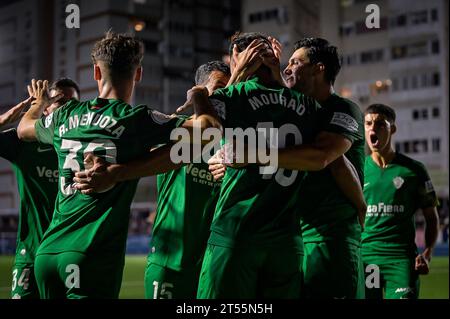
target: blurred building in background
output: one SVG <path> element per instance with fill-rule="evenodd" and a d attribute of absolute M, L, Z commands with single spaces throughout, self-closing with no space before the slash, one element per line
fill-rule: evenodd
<path fill-rule="evenodd" d="M 405 0 L 388 0 L 374 1 L 352 0 L 329 0 L 321 2 L 321 35 L 338 46 L 342 55 L 342 69 L 336 81 L 336 87 L 339 93 L 357 102 L 363 110 L 372 103 L 385 103 L 396 109 L 398 130 L 394 137 L 395 147 L 399 151 L 424 163 L 430 174 L 444 209 L 448 211 L 449 184 L 448 121 L 449 117 L 448 64 L 448 0 L 415 1 Z M 377 4 L 380 9 L 380 28 L 367 29 L 366 18 L 370 13 L 366 12 L 366 6 L 372 3 Z"/>
<path fill-rule="evenodd" d="M 281 61 L 282 65 L 286 65 L 291 54 L 294 43 L 298 40 L 304 37 L 319 36 L 320 32 L 320 1 L 296 0 L 267 0 L 263 1 L 257 0 L 242 0 L 242 12 L 241 19 L 242 31 L 247 32 L 261 32 L 275 37 L 280 41 L 284 48 Z"/>

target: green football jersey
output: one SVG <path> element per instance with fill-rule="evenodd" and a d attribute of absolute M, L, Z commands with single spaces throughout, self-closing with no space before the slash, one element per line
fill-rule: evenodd
<path fill-rule="evenodd" d="M 129 218 L 130 206 L 137 184 L 137 180 L 118 183 L 111 189 L 102 193 L 91 195 L 85 195 L 75 189 L 73 185 L 74 172 L 85 169 L 83 161 L 85 154 L 93 153 L 111 163 L 125 163 L 148 152 L 152 146 L 168 143 L 171 130 L 181 124 L 182 120 L 162 114 L 143 105 L 132 107 L 121 100 L 97 98 L 86 102 L 71 101 L 35 124 L 38 141 L 54 145 L 58 157 L 59 173 L 59 188 L 53 218 L 38 250 L 38 254 L 72 251 L 86 253 L 109 253 L 124 254 Z"/>
<path fill-rule="evenodd" d="M 300 233 L 298 228 L 299 222 L 294 208 L 298 203 L 298 188 L 304 176 L 304 172 L 287 170 L 280 168 L 273 174 L 261 174 L 260 167 L 253 163 L 242 169 L 227 168 L 222 184 L 220 194 L 211 228 L 212 233 L 208 242 L 219 246 L 232 247 L 236 244 L 243 245 L 249 244 L 268 245 L 275 245 L 282 240 L 290 240 L 297 236 L 291 243 L 297 246 Z M 236 84 L 215 92 L 210 99 L 218 114 L 222 118 L 223 126 L 225 130 L 225 138 L 232 139 L 227 134 L 227 129 L 239 128 L 243 130 L 260 129 L 267 134 L 266 128 L 271 127 L 279 129 L 278 144 L 280 148 L 290 145 L 306 143 L 310 143 L 314 138 L 316 133 L 317 121 L 316 117 L 319 106 L 314 100 L 286 87 L 268 88 L 261 84 L 259 79 L 255 77 L 248 81 Z"/>
<path fill-rule="evenodd" d="M 337 236 L 342 236 L 348 241 L 356 244 L 360 243 L 361 228 L 357 222 L 357 211 L 338 186 L 329 168 L 319 171 L 307 173 L 300 194 L 300 203 L 299 208 L 301 216 L 301 226 L 304 242 L 320 242 L 326 240 L 331 240 Z M 344 154 L 356 169 L 362 186 L 364 175 L 364 145 L 365 141 L 363 115 L 358 106 L 349 100 L 333 94 L 326 102 L 321 104 L 319 131 L 332 132 L 343 136 L 352 142 L 352 147 Z"/>
<path fill-rule="evenodd" d="M 18 190 L 20 198 L 18 231 L 17 238 L 15 263 L 34 263 L 35 254 L 41 240 L 50 223 L 54 208 L 57 191 L 58 180 L 57 157 L 53 147 L 35 142 L 28 143 L 19 140 L 16 129 L 11 129 L 0 133 L 0 156 L 11 162 L 17 179 Z"/>
<path fill-rule="evenodd" d="M 365 229 L 362 235 L 362 253 L 365 262 L 385 260 L 392 260 L 392 258 L 413 258 L 417 252 L 415 241 L 415 226 L 414 215 L 418 209 L 438 206 L 438 200 L 429 176 L 423 164 L 397 152 L 395 158 L 384 169 L 378 166 L 369 155 L 365 159 L 365 175 L 364 194 L 367 205 L 367 210 L 365 222 Z"/>
<path fill-rule="evenodd" d="M 157 176 L 158 197 L 157 202 L 157 211 L 153 228 L 149 261 L 178 271 L 197 266 L 201 263 L 202 257 L 205 250 L 218 193 L 217 189 L 221 184 L 214 181 L 207 164 L 202 162 L 196 164 L 192 163 L 175 170 Z"/>

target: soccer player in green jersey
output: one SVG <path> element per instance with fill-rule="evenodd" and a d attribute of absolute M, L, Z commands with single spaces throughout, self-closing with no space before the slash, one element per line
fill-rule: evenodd
<path fill-rule="evenodd" d="M 278 166 L 282 168 L 308 171 L 297 196 L 299 201 L 297 206 L 301 215 L 301 226 L 305 250 L 304 266 L 305 296 L 312 298 L 361 298 L 364 294 L 364 278 L 360 255 L 360 224 L 365 213 L 365 204 L 361 188 L 363 175 L 364 141 L 362 114 L 358 106 L 334 93 L 333 84 L 340 68 L 339 58 L 335 47 L 330 45 L 326 40 L 310 38 L 302 40 L 296 43 L 295 49 L 284 72 L 286 86 L 303 93 L 317 100 L 321 105 L 317 126 L 318 134 L 312 142 L 279 149 Z M 347 172 L 349 166 L 354 173 Z M 222 175 L 213 173 L 217 177 Z"/>
<path fill-rule="evenodd" d="M 305 296 L 313 298 L 364 298 L 364 280 L 360 252 L 360 243 L 361 227 L 358 218 L 358 210 L 364 209 L 364 200 L 357 208 L 350 202 L 338 186 L 329 169 L 325 169 L 315 172 L 308 172 L 299 195 L 300 199 L 301 228 L 305 247 L 304 271 Z M 361 185 L 363 184 L 364 142 L 363 116 L 358 106 L 353 102 L 334 93 L 333 85 L 340 69 L 340 63 L 336 47 L 332 46 L 326 40 L 318 38 L 305 38 L 295 43 L 295 49 L 284 72 L 287 85 L 317 100 L 321 106 L 319 133 L 313 145 L 302 145 L 293 150 L 281 150 L 279 154 L 279 166 L 288 168 L 308 170 L 308 167 L 318 165 L 323 167 L 343 155 L 350 161 L 357 173 Z"/>
<path fill-rule="evenodd" d="M 366 140 L 371 152 L 365 159 L 364 179 L 364 193 L 367 203 L 366 225 L 362 237 L 362 254 L 367 276 L 366 283 L 366 298 L 383 299 L 383 293 L 386 299 L 416 299 L 419 295 L 419 275 L 428 274 L 433 248 L 437 238 L 439 221 L 436 208 L 438 200 L 429 176 L 423 164 L 404 155 L 394 151 L 392 144 L 392 136 L 396 131 L 395 120 L 396 116 L 395 112 L 391 107 L 381 104 L 374 104 L 369 106 L 365 112 L 365 130 Z M 418 209 L 422 211 L 426 221 L 425 240 L 425 250 L 419 255 L 415 242 L 415 223 L 414 216 Z"/>
<path fill-rule="evenodd" d="M 202 267 L 197 298 L 300 298 L 302 275 L 301 269 L 302 253 L 302 242 L 298 227 L 299 222 L 295 213 L 296 194 L 303 177 L 303 172 L 280 169 L 266 173 L 255 163 L 242 168 L 228 168 L 223 180 Z M 250 78 L 243 82 L 231 85 L 214 93 L 206 103 L 211 103 L 216 109 L 225 129 L 236 128 L 250 132 L 258 130 L 264 132 L 268 127 L 277 128 L 286 135 L 279 139 L 279 145 L 307 143 L 314 139 L 317 107 L 315 101 L 295 91 L 282 87 L 267 66 L 260 64 Z M 255 40 L 260 41 L 263 47 L 257 55 L 268 64 L 277 62 L 269 40 L 259 32 L 235 35 L 230 45 L 230 55 L 235 44 L 239 52 L 243 51 Z M 231 142 L 232 138 L 225 135 L 226 142 Z M 232 58 L 231 67 L 235 68 L 236 62 Z"/>
<path fill-rule="evenodd" d="M 190 163 L 182 167 L 164 174 L 158 175 L 157 180 L 158 195 L 157 204 L 157 211 L 152 233 L 151 249 L 145 274 L 145 298 L 164 299 L 168 298 L 179 299 L 192 299 L 196 296 L 199 274 L 211 222 L 215 207 L 218 189 L 221 184 L 214 181 L 206 163 Z M 220 61 L 212 61 L 200 66 L 196 71 L 195 80 L 196 85 L 202 85 L 208 88 L 211 95 L 216 89 L 226 87 L 230 74 L 229 66 Z"/>
<path fill-rule="evenodd" d="M 145 298 L 164 299 L 169 298 L 178 299 L 195 298 L 196 294 L 201 263 L 205 249 L 220 184 L 214 181 L 205 162 L 198 163 L 192 162 L 180 168 L 176 164 L 172 164 L 176 168 L 164 174 L 158 175 L 157 180 L 158 195 L 157 206 L 157 212 L 153 228 L 151 244 L 145 275 Z M 100 159 L 96 157 L 88 159 L 95 163 L 92 168 L 87 171 L 76 173 L 74 181 L 78 183 L 77 188 L 84 191 L 88 190 L 97 192 L 115 183 L 115 179 L 119 176 L 123 179 L 134 177 L 138 172 L 142 177 L 154 174 L 153 164 L 156 158 L 148 158 L 121 164 L 115 164 L 101 163 Z M 226 86 L 230 76 L 230 69 L 225 63 L 218 61 L 212 61 L 198 67 L 195 77 L 196 85 L 204 85 L 210 94 L 217 89 Z M 141 168 L 147 168 L 147 172 Z"/>
<path fill-rule="evenodd" d="M 46 81 L 32 81 L 30 89 L 36 99 L 19 124 L 18 131 L 20 139 L 35 140 L 54 146 L 58 156 L 59 176 L 59 188 L 53 218 L 38 249 L 35 265 L 36 280 L 41 298 L 118 298 L 122 279 L 130 206 L 137 184 L 137 180 L 122 182 L 99 194 L 86 195 L 76 190 L 72 181 L 75 172 L 85 169 L 84 154 L 91 153 L 103 157 L 108 162 L 117 163 L 125 162 L 147 153 L 151 147 L 169 142 L 172 129 L 182 124 L 183 120 L 163 114 L 143 105 L 134 107 L 129 105 L 136 81 L 140 80 L 142 73 L 143 44 L 132 37 L 108 32 L 106 37 L 96 42 L 91 54 L 94 66 L 94 78 L 98 83 L 99 97 L 85 102 L 70 101 L 45 118 L 40 119 L 43 109 L 51 103 L 46 91 Z M 195 118 L 199 120 L 201 127 L 208 127 L 215 120 L 205 112 L 194 106 Z M 192 121 L 186 121 L 183 126 L 192 127 Z"/>
<path fill-rule="evenodd" d="M 34 273 L 34 264 L 36 252 L 43 235 L 49 224 L 52 217 L 57 192 L 58 176 L 57 158 L 53 147 L 36 142 L 30 143 L 21 141 L 18 137 L 16 129 L 0 132 L 0 156 L 11 162 L 17 179 L 18 189 L 20 198 L 19 217 L 15 260 L 13 264 L 11 297 L 15 299 L 35 299 L 40 297 L 36 284 Z M 61 102 L 79 98 L 79 89 L 77 84 L 70 79 L 64 78 L 53 83 L 50 89 L 50 95 L 55 96 L 62 93 L 63 97 L 43 111 L 48 115 L 61 105 Z M 14 123 L 19 117 L 22 111 L 31 101 L 31 97 L 0 116 L 0 129 L 5 125 Z"/>

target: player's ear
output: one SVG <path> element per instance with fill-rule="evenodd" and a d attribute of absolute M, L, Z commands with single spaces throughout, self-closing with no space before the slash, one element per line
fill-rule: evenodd
<path fill-rule="evenodd" d="M 102 75 L 100 67 L 96 64 L 94 64 L 94 80 L 96 81 L 100 81 L 102 79 Z"/>
<path fill-rule="evenodd" d="M 397 129 L 395 123 L 392 123 L 391 126 L 391 130 L 390 134 L 392 135 L 396 133 Z"/>
<path fill-rule="evenodd" d="M 140 82 L 142 78 L 143 73 L 143 69 L 142 66 L 141 66 L 136 69 L 134 81 L 136 82 Z"/>
<path fill-rule="evenodd" d="M 325 71 L 325 65 L 322 63 L 320 62 L 316 64 L 316 71 L 317 73 L 321 73 Z"/>

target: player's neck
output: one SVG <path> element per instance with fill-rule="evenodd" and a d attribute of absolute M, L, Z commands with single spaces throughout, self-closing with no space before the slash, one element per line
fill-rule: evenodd
<path fill-rule="evenodd" d="M 388 164 L 392 162 L 395 156 L 395 152 L 393 148 L 391 146 L 383 150 L 381 150 L 377 152 L 372 152 L 371 157 L 376 164 L 382 168 L 385 168 Z"/>
<path fill-rule="evenodd" d="M 113 85 L 108 82 L 104 82 L 104 83 L 99 84 L 99 97 L 105 99 L 116 99 L 121 100 L 129 104 L 131 103 L 131 98 L 133 91 L 133 85 L 122 84 L 120 85 Z"/>
<path fill-rule="evenodd" d="M 329 84 L 324 84 L 320 85 L 317 85 L 314 94 L 310 95 L 320 104 L 326 102 L 335 91 L 334 90 L 333 86 Z"/>

